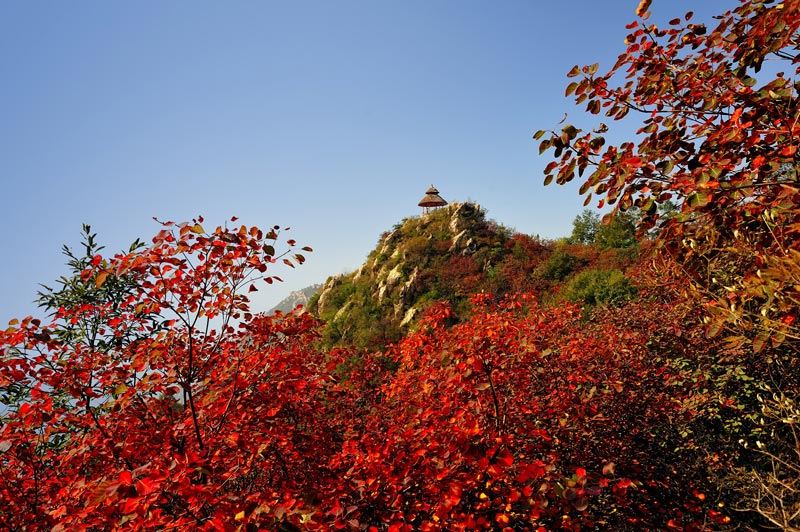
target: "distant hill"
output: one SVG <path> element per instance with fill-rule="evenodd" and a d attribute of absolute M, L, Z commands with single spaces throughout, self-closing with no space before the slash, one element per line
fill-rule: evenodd
<path fill-rule="evenodd" d="M 330 277 L 306 305 L 309 312 L 326 322 L 322 339 L 329 345 L 346 345 L 369 348 L 379 348 L 397 340 L 409 329 L 429 306 L 439 301 L 448 301 L 454 313 L 454 321 L 459 321 L 469 314 L 471 295 L 482 292 L 495 296 L 523 292 L 534 293 L 542 300 L 564 297 L 573 300 L 582 300 L 591 304 L 627 297 L 631 291 L 621 271 L 632 257 L 631 250 L 600 249 L 596 246 L 543 240 L 538 237 L 518 233 L 487 218 L 484 210 L 476 203 L 456 203 L 424 215 L 405 219 L 383 234 L 363 265 L 353 273 Z M 600 267 L 603 271 L 593 273 L 585 270 Z M 576 279 L 584 271 L 591 277 Z"/>
<path fill-rule="evenodd" d="M 309 311 L 327 322 L 325 337 L 330 344 L 347 344 L 365 347 L 384 345 L 399 338 L 427 307 L 437 301 L 448 300 L 457 312 L 466 305 L 468 296 L 487 287 L 493 292 L 503 292 L 503 286 L 493 286 L 492 281 L 501 281 L 495 270 L 512 251 L 508 246 L 514 236 L 512 231 L 486 219 L 484 211 L 475 203 L 459 203 L 419 217 L 407 218 L 396 225 L 392 231 L 383 234 L 364 264 L 354 273 L 329 278 L 318 295 L 308 305 Z M 536 262 L 522 268 L 530 272 L 549 251 L 548 246 L 531 237 L 518 237 L 520 245 L 531 248 L 522 254 L 526 258 L 539 254 Z"/>
<path fill-rule="evenodd" d="M 329 278 L 318 294 L 309 301 L 308 310 L 326 322 L 325 339 L 330 345 L 338 344 L 372 347 L 384 345 L 397 339 L 410 327 L 427 307 L 437 301 L 448 300 L 459 315 L 466 306 L 470 295 L 481 290 L 502 293 L 517 287 L 519 279 L 529 279 L 536 266 L 551 253 L 551 244 L 525 235 L 516 235 L 509 229 L 486 219 L 484 210 L 475 203 L 455 203 L 419 217 L 406 218 L 382 235 L 376 247 L 357 271 Z"/>
<path fill-rule="evenodd" d="M 293 291 L 285 298 L 272 308 L 268 313 L 273 315 L 277 310 L 286 313 L 292 311 L 297 305 L 307 305 L 309 299 L 319 292 L 323 285 L 321 284 L 315 284 L 297 291 Z"/>

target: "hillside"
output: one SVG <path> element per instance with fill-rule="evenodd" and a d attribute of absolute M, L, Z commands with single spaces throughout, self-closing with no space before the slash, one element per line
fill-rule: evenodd
<path fill-rule="evenodd" d="M 469 312 L 469 296 L 482 291 L 497 297 L 512 292 L 533 292 L 541 298 L 554 298 L 562 283 L 578 272 L 600 265 L 605 275 L 628 264 L 632 253 L 610 250 L 603 251 L 592 245 L 558 243 L 515 232 L 487 218 L 484 210 L 475 203 L 457 203 L 422 216 L 406 218 L 382 235 L 377 245 L 360 268 L 353 273 L 331 277 L 308 303 L 308 311 L 326 322 L 324 337 L 328 345 L 351 345 L 359 347 L 379 348 L 398 339 L 414 325 L 425 309 L 438 301 L 447 301 L 454 310 L 453 322 L 461 321 Z M 629 282 L 617 271 L 612 281 L 623 284 L 626 291 Z M 572 291 L 566 297 L 584 298 L 582 294 Z"/>

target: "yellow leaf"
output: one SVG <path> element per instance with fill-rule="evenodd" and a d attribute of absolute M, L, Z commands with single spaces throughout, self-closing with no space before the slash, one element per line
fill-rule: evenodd
<path fill-rule="evenodd" d="M 240 521 L 244 519 L 245 515 L 245 511 L 241 511 L 235 515 L 235 519 L 236 521 Z"/>
<path fill-rule="evenodd" d="M 200 224 L 196 224 L 192 226 L 191 225 L 190 230 L 194 233 L 199 234 L 203 234 L 205 231 L 203 227 Z"/>

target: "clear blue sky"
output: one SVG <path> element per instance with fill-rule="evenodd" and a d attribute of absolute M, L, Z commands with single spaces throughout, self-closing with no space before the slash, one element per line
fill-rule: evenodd
<path fill-rule="evenodd" d="M 255 307 L 263 310 L 293 290 L 358 266 L 384 230 L 417 211 L 416 202 L 431 182 L 451 201 L 473 199 L 487 208 L 491 217 L 522 232 L 551 237 L 565 235 L 582 204 L 575 187 L 542 187 L 542 169 L 548 160 L 539 157 L 531 132 L 555 125 L 567 111 L 573 120 L 581 114 L 563 95 L 565 74 L 574 63 L 612 63 L 623 47 L 624 25 L 634 18 L 635 0 L 583 1 L 421 1 L 218 2 L 214 1 L 54 2 L 11 0 L 0 3 L 0 223 L 4 229 L 0 275 L 0 322 L 32 312 L 37 283 L 48 282 L 64 272 L 61 244 L 76 244 L 81 223 L 91 223 L 112 252 L 157 231 L 151 216 L 182 221 L 203 213 L 211 226 L 236 214 L 247 224 L 292 226 L 295 239 L 316 249 L 306 266 L 285 276 L 285 285 L 260 292 Z M 734 4 L 733 0 L 654 0 L 654 20 L 663 20 L 694 8 L 702 20 Z"/>

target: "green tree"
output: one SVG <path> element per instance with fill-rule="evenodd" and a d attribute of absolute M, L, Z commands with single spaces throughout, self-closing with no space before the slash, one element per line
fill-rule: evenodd
<path fill-rule="evenodd" d="M 92 349 L 107 352 L 111 349 L 128 343 L 135 337 L 135 332 L 127 332 L 123 335 L 112 335 L 106 334 L 104 325 L 117 317 L 117 311 L 126 299 L 135 294 L 138 285 L 136 280 L 131 274 L 119 276 L 109 269 L 107 260 L 101 257 L 100 252 L 105 248 L 97 243 L 97 236 L 88 224 L 82 225 L 81 240 L 82 253 L 77 253 L 65 244 L 62 249 L 62 253 L 67 259 L 68 273 L 57 280 L 54 288 L 44 284 L 38 294 L 37 304 L 51 316 L 60 318 L 60 309 L 79 307 L 83 305 L 104 309 L 104 313 L 90 313 L 81 315 L 80 319 L 59 320 L 55 333 L 59 340 L 73 345 L 82 344 Z M 131 253 L 143 247 L 143 243 L 137 239 L 128 249 Z"/>
<path fill-rule="evenodd" d="M 625 248 L 630 247 L 636 243 L 636 223 L 639 216 L 633 210 L 617 213 L 603 221 L 598 214 L 586 209 L 573 220 L 573 229 L 568 241 L 572 243 L 590 245 L 594 244 L 603 249 L 614 248 Z"/>
<path fill-rule="evenodd" d="M 112 332 L 108 324 L 119 317 L 119 309 L 126 299 L 134 295 L 137 289 L 136 279 L 130 274 L 117 277 L 108 267 L 108 262 L 99 255 L 104 247 L 98 244 L 97 237 L 89 225 L 83 224 L 81 234 L 81 252 L 77 252 L 65 244 L 61 250 L 67 261 L 68 272 L 56 281 L 55 286 L 41 285 L 42 289 L 38 292 L 37 303 L 53 320 L 54 328 L 45 333 L 59 342 L 74 349 L 86 348 L 93 352 L 108 353 L 130 343 L 143 333 L 131 330 Z M 33 385 L 32 381 L 20 380 L 0 385 L 0 422 L 3 412 L 9 412 L 28 399 Z M 64 309 L 84 308 L 88 310 L 66 320 L 62 314 Z M 0 353 L 0 357 L 14 358 L 20 354 L 17 348 L 10 348 L 6 353 Z M 130 252 L 138 251 L 143 245 L 138 239 L 130 247 Z M 63 403 L 64 398 L 51 393 L 52 398 L 57 405 Z M 52 445 L 59 445 L 64 438 L 57 438 Z M 87 410 L 92 408 L 90 398 L 87 402 Z M 157 326 L 154 321 L 151 325 L 156 330 Z"/>
<path fill-rule="evenodd" d="M 551 281 L 562 281 L 579 268 L 585 265 L 586 261 L 572 255 L 562 249 L 556 249 L 545 262 L 544 262 L 537 268 L 536 273 L 541 278 Z"/>
<path fill-rule="evenodd" d="M 618 212 L 605 223 L 601 223 L 597 229 L 595 237 L 595 244 L 602 249 L 617 248 L 629 248 L 637 243 L 636 236 L 636 222 L 637 216 L 635 212 L 629 211 L 624 212 Z"/>
<path fill-rule="evenodd" d="M 573 221 L 573 229 L 569 241 L 572 243 L 587 244 L 591 244 L 595 243 L 597 233 L 601 225 L 599 215 L 590 210 L 586 209 L 581 214 L 577 215 Z"/>

